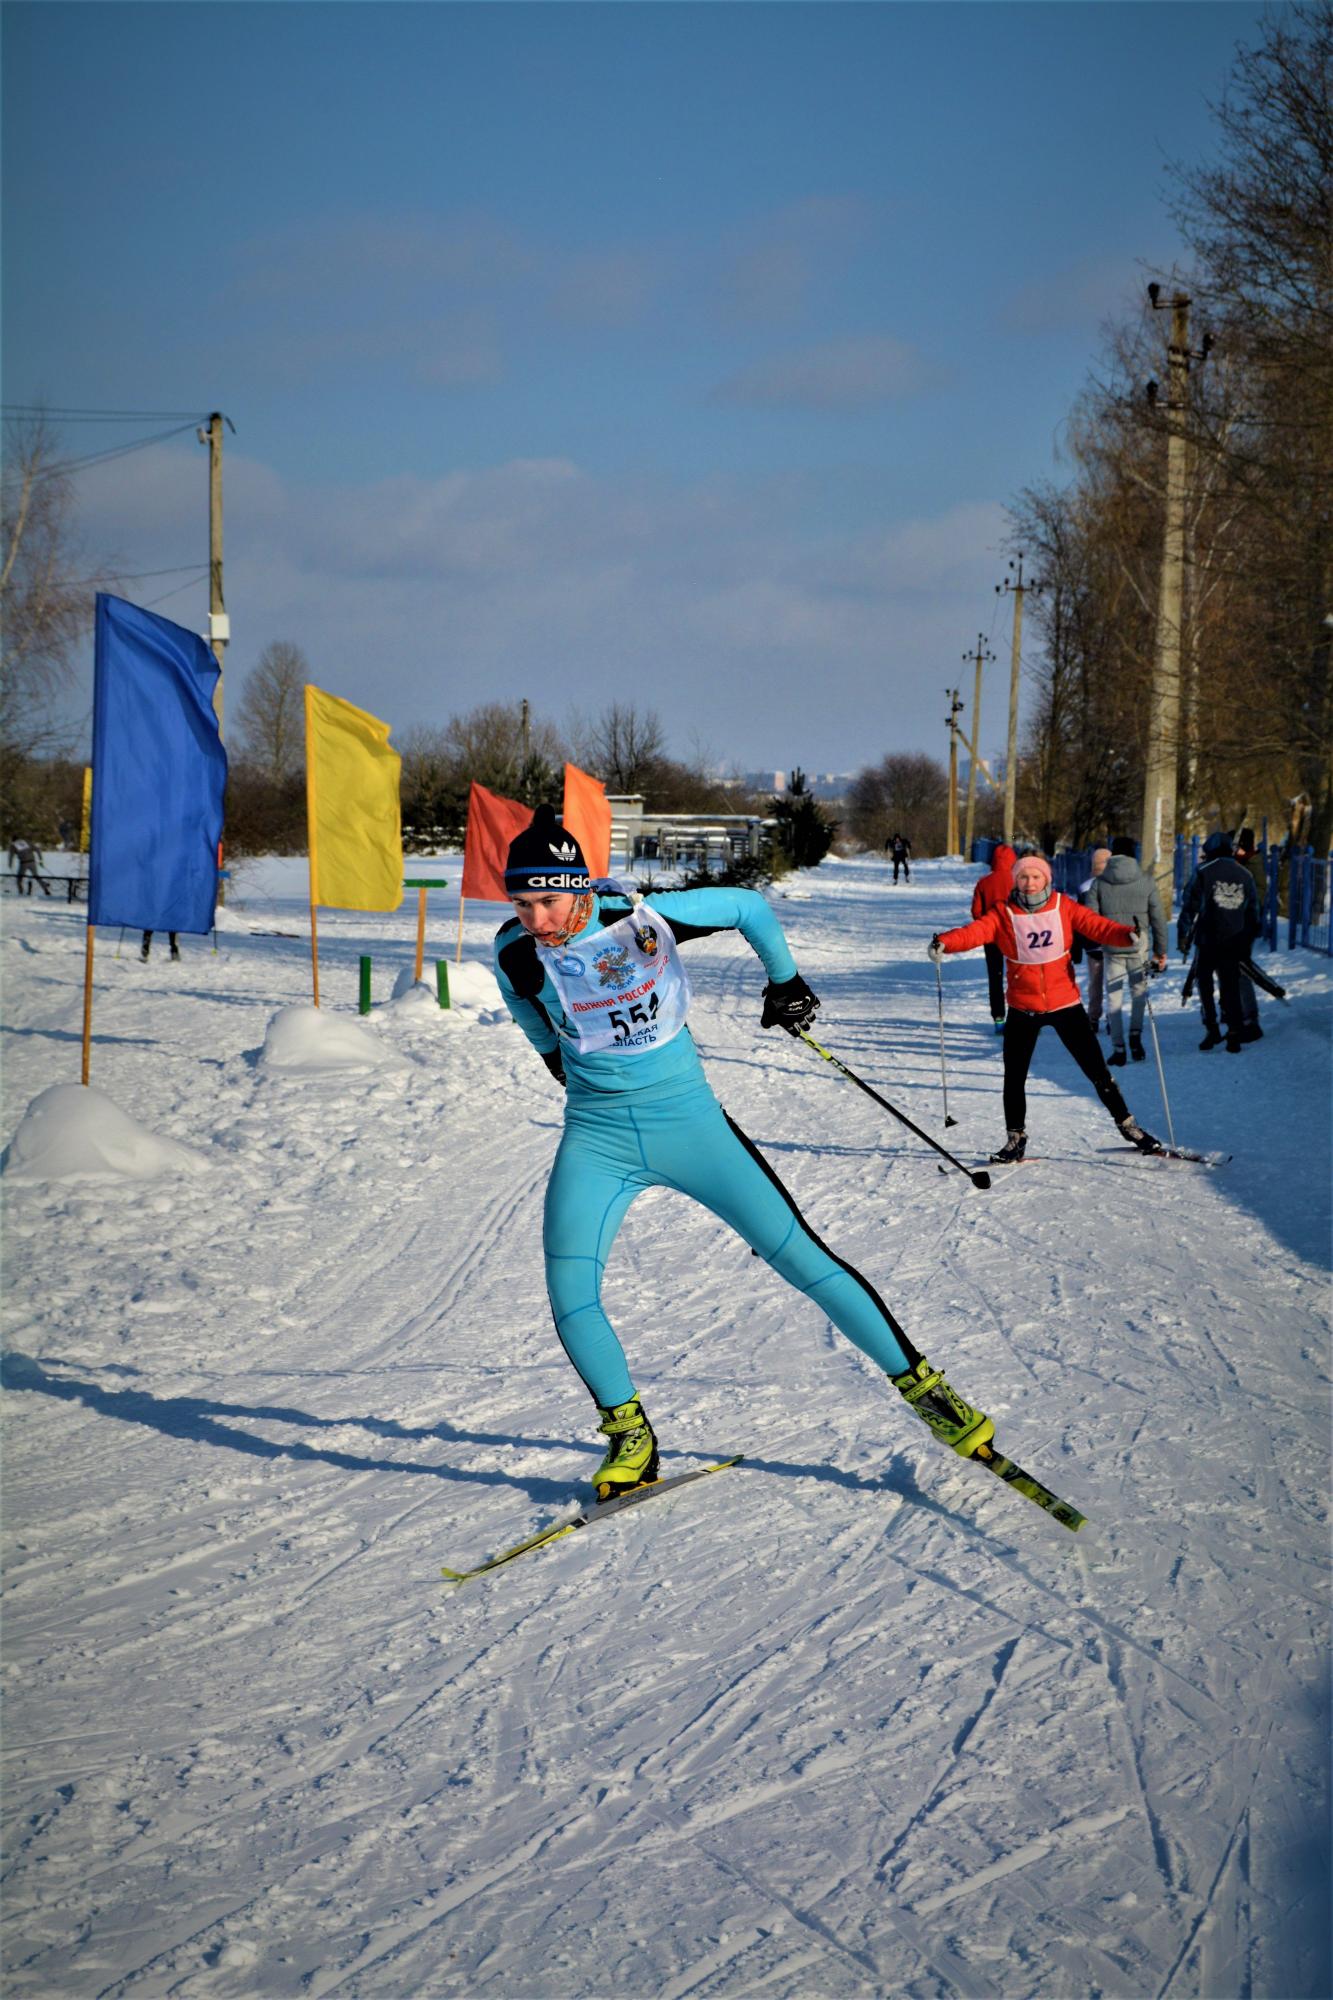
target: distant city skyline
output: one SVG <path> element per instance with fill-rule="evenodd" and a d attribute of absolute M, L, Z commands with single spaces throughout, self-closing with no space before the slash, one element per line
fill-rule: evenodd
<path fill-rule="evenodd" d="M 1106 315 L 1139 311 L 1145 278 L 1179 258 L 1165 167 L 1206 159 L 1236 41 L 1254 43 L 1262 9 L 1248 4 L 756 5 L 436 4 L 23 4 L 3 11 L 3 346 L 5 403 L 146 414 L 138 425 L 86 419 L 61 428 L 71 459 L 225 410 L 227 689 L 232 706 L 267 643 L 296 642 L 319 684 L 386 717 L 397 736 L 492 700 L 527 699 L 551 721 L 628 700 L 660 714 L 674 753 L 743 768 L 853 770 L 895 749 L 947 755 L 944 697 L 979 629 L 996 644 L 982 711 L 982 754 L 1003 752 L 1007 700 L 1006 507 L 1026 485 L 1059 476 L 1062 425 L 1094 362 Z M 207 463 L 188 423 L 175 437 L 78 472 L 79 532 L 88 561 L 114 560 L 132 597 L 199 631 L 207 624 Z"/>

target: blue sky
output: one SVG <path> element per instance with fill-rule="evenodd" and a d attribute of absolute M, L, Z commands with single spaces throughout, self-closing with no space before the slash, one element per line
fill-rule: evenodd
<path fill-rule="evenodd" d="M 6 403 L 227 413 L 226 568 L 232 696 L 268 641 L 295 640 L 320 684 L 385 716 L 399 733 L 490 699 L 528 698 L 555 720 L 627 699 L 660 712 L 674 747 L 749 768 L 853 769 L 891 749 L 946 750 L 944 692 L 981 629 L 1007 661 L 1005 507 L 1024 485 L 1059 475 L 1059 432 L 1112 312 L 1139 309 L 1145 272 L 1178 256 L 1165 165 L 1204 160 L 1236 42 L 1255 42 L 1263 12 L 1250 4 L 952 4 L 657 4 L 306 3 L 18 3 L 4 7 L 3 367 Z M 89 554 L 139 572 L 207 562 L 206 454 L 190 434 L 82 473 L 79 527 Z M 206 588 L 164 576 L 126 590 L 197 629 L 206 621 Z M 997 666 L 983 705 L 982 750 L 1000 746 L 1006 698 Z M 68 429 L 70 455 L 166 426 Z"/>

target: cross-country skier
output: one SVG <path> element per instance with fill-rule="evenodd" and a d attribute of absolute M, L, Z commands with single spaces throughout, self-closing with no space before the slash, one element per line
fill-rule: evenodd
<path fill-rule="evenodd" d="M 982 918 L 990 910 L 1004 903 L 1012 891 L 1013 868 L 1017 857 L 1013 847 L 1001 841 L 994 849 L 990 871 L 979 879 L 974 890 L 970 914 L 974 920 Z M 985 946 L 990 1008 L 996 1033 L 1003 1033 L 1005 1014 L 1003 954 L 994 943 Z"/>
<path fill-rule="evenodd" d="M 619 1226 L 637 1193 L 662 1185 L 691 1196 L 731 1226 L 775 1271 L 808 1297 L 884 1372 L 942 1443 L 969 1457 L 994 1436 L 992 1419 L 966 1403 L 914 1347 L 870 1282 L 817 1238 L 773 1170 L 721 1107 L 708 1084 L 685 1020 L 691 995 L 679 948 L 694 939 L 735 928 L 747 939 L 767 972 L 761 1025 L 797 1032 L 812 1021 L 819 1002 L 799 974 L 783 933 L 762 895 L 723 887 L 656 893 L 650 904 L 606 882 L 593 886 L 579 844 L 543 806 L 509 848 L 504 882 L 516 913 L 496 934 L 493 964 L 509 1011 L 567 1095 L 563 1133 L 547 1188 L 543 1235 L 548 1292 L 558 1337 L 595 1403 L 609 1448 L 593 1482 L 599 1500 L 650 1482 L 658 1475 L 658 1444 L 601 1301 L 601 1278 Z"/>
<path fill-rule="evenodd" d="M 1088 1079 L 1125 1138 L 1144 1152 L 1162 1152 L 1161 1143 L 1134 1120 L 1099 1048 L 1071 971 L 1070 954 L 1074 935 L 1123 950 L 1136 944 L 1136 930 L 1097 914 L 1066 896 L 1052 893 L 1050 865 L 1036 854 L 1020 857 L 1014 869 L 1014 887 L 1007 901 L 974 923 L 934 936 L 928 949 L 934 961 L 990 943 L 997 944 L 1007 960 L 1008 1013 L 1004 1033 L 1004 1109 L 1007 1140 L 990 1158 L 1006 1165 L 1023 1160 L 1026 1149 L 1026 1079 L 1040 1030 L 1048 1022 Z"/>

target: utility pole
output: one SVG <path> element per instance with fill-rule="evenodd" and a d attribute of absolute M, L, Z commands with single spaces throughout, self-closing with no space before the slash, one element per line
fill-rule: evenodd
<path fill-rule="evenodd" d="M 974 702 L 972 732 L 969 749 L 969 774 L 967 791 L 966 818 L 963 853 L 965 859 L 970 859 L 974 835 L 976 779 L 979 753 L 981 698 L 983 662 L 988 659 L 993 661 L 995 656 L 986 645 L 984 634 L 979 633 L 975 654 L 964 654 L 964 661 L 975 658 Z"/>
<path fill-rule="evenodd" d="M 1155 282 L 1147 287 L 1152 310 L 1171 310 L 1172 322 L 1168 351 L 1168 388 L 1166 408 L 1167 453 L 1164 525 L 1150 701 L 1141 842 L 1142 869 L 1154 876 L 1164 912 L 1170 916 L 1173 898 L 1173 868 L 1181 698 L 1181 643 L 1188 443 L 1189 349 L 1189 311 L 1191 300 L 1177 291 L 1168 305 L 1160 299 L 1160 288 Z"/>
<path fill-rule="evenodd" d="M 958 688 L 946 690 L 952 704 L 947 719 L 950 734 L 948 806 L 947 821 L 947 852 L 952 859 L 958 852 L 957 773 L 957 742 L 960 729 L 956 719 L 957 715 L 964 707 Z"/>
<path fill-rule="evenodd" d="M 1025 583 L 1023 576 L 1023 556 L 1021 552 L 1008 566 L 1017 576 L 995 586 L 998 595 L 1012 591 L 1014 603 L 1010 691 L 1005 779 L 1004 841 L 1012 845 L 1015 828 L 1017 771 L 1018 765 L 1018 726 L 1023 603 L 1026 591 L 1038 592 L 1045 587 L 1043 583 Z"/>
<path fill-rule="evenodd" d="M 525 772 L 530 758 L 530 704 L 528 698 L 522 698 L 520 706 L 521 746 L 522 762 Z"/>
<path fill-rule="evenodd" d="M 219 669 L 219 677 L 214 693 L 214 705 L 218 720 L 219 736 L 223 735 L 224 702 L 223 675 L 225 650 L 230 634 L 223 587 L 223 499 L 222 476 L 224 422 L 235 434 L 235 425 L 219 411 L 209 416 L 207 429 L 199 427 L 196 437 L 209 448 L 209 642 Z"/>

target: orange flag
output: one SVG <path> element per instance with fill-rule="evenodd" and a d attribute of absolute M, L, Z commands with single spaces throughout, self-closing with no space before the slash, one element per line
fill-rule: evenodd
<path fill-rule="evenodd" d="M 493 793 L 473 781 L 470 786 L 461 895 L 484 901 L 501 902 L 508 900 L 504 877 L 508 848 L 513 839 L 532 822 L 533 810 L 521 803 Z"/>
<path fill-rule="evenodd" d="M 590 876 L 595 880 L 609 875 L 612 814 L 602 783 L 572 764 L 565 763 L 562 826 L 575 835 L 587 862 Z"/>

